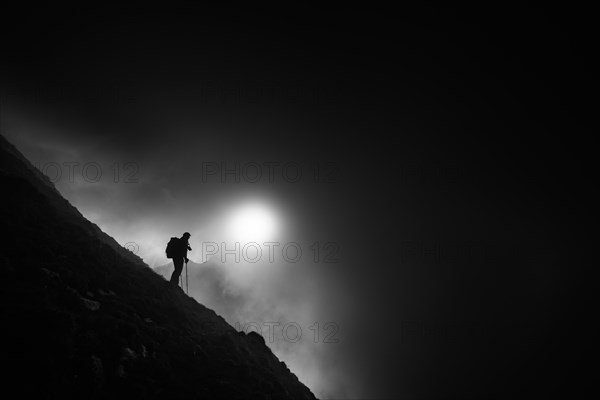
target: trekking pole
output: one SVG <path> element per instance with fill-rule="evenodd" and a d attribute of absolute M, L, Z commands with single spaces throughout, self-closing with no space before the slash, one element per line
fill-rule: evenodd
<path fill-rule="evenodd" d="M 186 294 L 189 294 L 188 279 L 188 275 L 187 262 L 187 260 L 185 264 L 186 272 Z"/>

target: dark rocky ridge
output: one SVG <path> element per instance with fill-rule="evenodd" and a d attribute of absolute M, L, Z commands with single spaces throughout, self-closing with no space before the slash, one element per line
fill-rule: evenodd
<path fill-rule="evenodd" d="M 169 288 L 167 282 L 139 259 L 86 219 L 54 188 L 53 184 L 25 159 L 17 149 L 0 136 L 0 180 L 3 190 L 0 203 L 4 235 L 0 257 L 2 326 L 1 335 L 4 391 L 24 397 L 32 394 L 39 398 L 124 398 L 147 399 L 161 398 L 180 399 L 214 398 L 231 399 L 315 399 L 313 395 L 284 364 L 277 359 L 259 335 L 239 333 L 214 312 L 179 291 Z"/>

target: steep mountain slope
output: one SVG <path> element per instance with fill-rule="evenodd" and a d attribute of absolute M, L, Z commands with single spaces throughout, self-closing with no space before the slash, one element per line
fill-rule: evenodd
<path fill-rule="evenodd" d="M 210 307 L 218 313 L 226 318 L 229 323 L 234 324 L 238 323 L 238 331 L 240 321 L 235 321 L 235 316 L 243 315 L 243 307 L 249 299 L 242 294 L 229 290 L 229 286 L 227 282 L 227 277 L 222 264 L 216 260 L 212 259 L 202 263 L 197 263 L 191 260 L 189 261 L 187 274 L 184 267 L 182 274 L 183 288 L 189 291 L 189 295 L 193 297 L 198 301 Z M 168 280 L 174 270 L 173 263 L 169 262 L 167 264 L 153 268 L 154 271 Z M 188 283 L 186 286 L 186 274 Z"/>
<path fill-rule="evenodd" d="M 0 358 L 4 366 L 2 390 L 15 390 L 19 397 L 34 395 L 38 398 L 130 398 L 143 399 L 166 398 L 178 399 L 209 398 L 314 399 L 313 395 L 284 364 L 275 357 L 259 335 L 239 333 L 214 312 L 175 289 L 140 260 L 87 220 L 57 192 L 52 183 L 35 169 L 13 146 L 0 136 L 0 181 L 3 191 L 0 201 L 0 211 L 4 234 L 0 256 L 0 305 L 2 321 Z"/>

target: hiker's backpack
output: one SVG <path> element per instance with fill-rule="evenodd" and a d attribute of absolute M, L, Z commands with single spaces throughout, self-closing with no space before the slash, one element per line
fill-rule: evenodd
<path fill-rule="evenodd" d="M 171 259 L 175 257 L 178 249 L 179 242 L 179 238 L 175 237 L 172 237 L 168 243 L 166 249 L 166 254 L 167 258 L 171 258 Z"/>

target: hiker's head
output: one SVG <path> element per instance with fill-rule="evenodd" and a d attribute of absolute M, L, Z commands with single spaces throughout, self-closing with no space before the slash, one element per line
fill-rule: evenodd
<path fill-rule="evenodd" d="M 184 239 L 188 240 L 191 236 L 192 235 L 188 232 L 185 232 L 182 237 Z"/>

